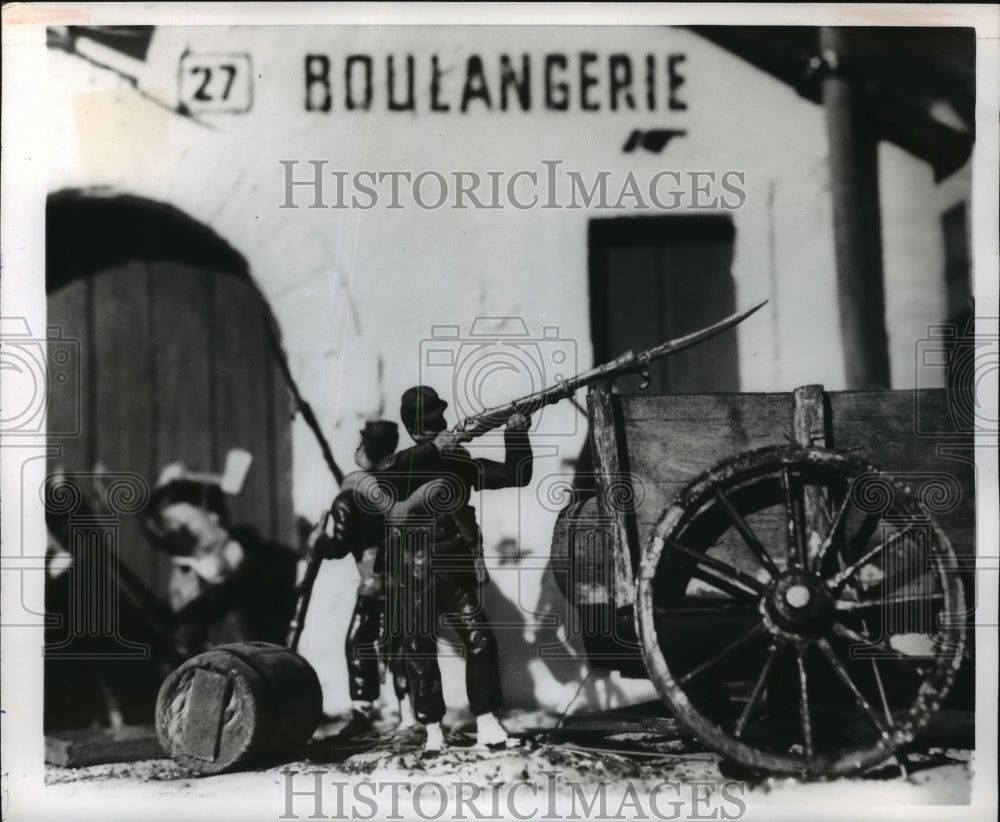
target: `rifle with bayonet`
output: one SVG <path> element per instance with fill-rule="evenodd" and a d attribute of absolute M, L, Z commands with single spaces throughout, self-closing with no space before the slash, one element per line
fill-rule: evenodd
<path fill-rule="evenodd" d="M 765 305 L 766 299 L 747 309 L 736 313 L 708 327 L 676 339 L 665 342 L 638 354 L 630 350 L 611 361 L 564 380 L 558 381 L 555 385 L 500 406 L 485 410 L 464 420 L 453 431 L 465 434 L 468 440 L 505 425 L 508 419 L 515 414 L 530 415 L 543 407 L 573 396 L 580 388 L 600 381 L 611 380 L 623 375 L 637 373 L 644 377 L 644 386 L 649 382 L 648 368 L 652 362 L 690 347 L 715 336 L 738 324 Z M 279 365 L 287 380 L 300 411 L 319 441 L 325 458 L 340 486 L 344 476 L 335 462 L 308 403 L 303 399 L 292 377 L 270 324 L 266 322 Z M 298 587 L 299 595 L 295 615 L 290 625 L 287 645 L 295 651 L 301 635 L 312 589 L 323 558 L 311 550 L 303 580 Z M 407 486 L 411 493 L 423 483 L 408 477 Z M 316 529 L 325 529 L 329 514 L 328 510 Z"/>
<path fill-rule="evenodd" d="M 762 300 L 749 308 L 731 315 L 708 327 L 676 339 L 664 342 L 650 349 L 636 353 L 630 349 L 613 360 L 566 379 L 558 381 L 555 385 L 506 404 L 488 409 L 465 419 L 454 428 L 454 432 L 468 434 L 470 439 L 502 426 L 515 414 L 529 415 L 546 406 L 572 396 L 582 387 L 628 374 L 640 374 L 644 381 L 641 387 L 645 388 L 649 383 L 649 366 L 654 361 L 683 350 L 715 336 L 742 322 L 766 304 L 768 300 Z"/>

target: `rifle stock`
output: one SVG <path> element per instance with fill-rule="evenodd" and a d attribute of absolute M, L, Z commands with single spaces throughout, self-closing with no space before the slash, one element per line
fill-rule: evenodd
<path fill-rule="evenodd" d="M 289 626 L 286 644 L 289 649 L 296 651 L 304 628 L 305 618 L 311 599 L 312 591 L 322 563 L 323 559 L 316 551 L 310 551 L 307 560 L 307 564 L 303 579 L 299 585 L 295 612 Z"/>
<path fill-rule="evenodd" d="M 297 649 L 304 627 L 306 614 L 311 601 L 312 591 L 321 566 L 324 559 L 315 548 L 315 539 L 311 537 L 308 551 L 306 568 L 302 580 L 296 587 L 297 594 L 295 611 L 289 626 L 286 642 L 287 647 L 294 651 Z M 324 533 L 331 514 L 330 509 L 326 509 L 313 532 L 314 536 Z"/>

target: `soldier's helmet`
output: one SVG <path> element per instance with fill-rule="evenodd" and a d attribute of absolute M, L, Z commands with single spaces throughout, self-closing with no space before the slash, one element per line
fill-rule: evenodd
<path fill-rule="evenodd" d="M 400 415 L 404 425 L 410 434 L 433 430 L 439 431 L 445 429 L 444 412 L 448 408 L 448 403 L 440 398 L 433 388 L 425 386 L 415 386 L 404 392 L 401 399 Z"/>

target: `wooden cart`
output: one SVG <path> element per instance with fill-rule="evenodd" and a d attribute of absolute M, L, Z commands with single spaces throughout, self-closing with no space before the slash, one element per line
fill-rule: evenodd
<path fill-rule="evenodd" d="M 650 678 L 671 710 L 704 744 L 753 769 L 811 777 L 858 772 L 891 756 L 917 736 L 946 697 L 968 652 L 966 588 L 975 553 L 974 460 L 970 437 L 957 434 L 945 391 L 824 392 L 822 386 L 805 386 L 792 393 L 664 396 L 614 394 L 602 383 L 588 393 L 593 472 L 577 478 L 580 488 L 593 485 L 561 513 L 554 533 L 553 566 L 578 614 L 591 664 Z"/>

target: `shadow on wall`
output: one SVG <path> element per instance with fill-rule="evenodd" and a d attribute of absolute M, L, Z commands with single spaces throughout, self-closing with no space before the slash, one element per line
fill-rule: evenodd
<path fill-rule="evenodd" d="M 575 611 L 560 591 L 550 567 L 545 569 L 538 598 L 533 609 L 528 613 L 504 594 L 493 580 L 483 590 L 483 604 L 499 645 L 501 686 L 506 710 L 534 710 L 539 708 L 556 713 L 617 707 L 626 701 L 626 696 L 607 669 L 593 668 L 587 661 L 581 638 L 574 633 Z M 443 633 L 445 642 L 451 644 L 454 640 L 446 629 Z M 457 647 L 450 647 L 449 656 L 458 653 Z"/>

